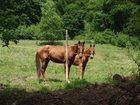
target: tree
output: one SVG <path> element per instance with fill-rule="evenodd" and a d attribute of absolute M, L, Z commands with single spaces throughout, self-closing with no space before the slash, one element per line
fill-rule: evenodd
<path fill-rule="evenodd" d="M 56 11 L 56 6 L 52 0 L 46 0 L 42 5 L 41 11 L 42 9 L 42 15 L 41 20 L 39 24 L 39 25 L 41 29 L 41 35 L 42 33 L 41 38 L 41 39 L 46 40 L 53 39 L 51 40 L 58 39 L 62 39 L 63 37 L 63 24 L 62 19 Z"/>
<path fill-rule="evenodd" d="M 40 21 L 41 13 L 40 5 L 38 0 L 6 0 L 2 1 L 2 0 L 0 2 L 0 34 L 2 34 L 2 38 L 1 38 L 6 45 L 8 45 L 10 40 L 16 42 L 17 42 L 16 39 L 17 39 L 15 35 L 14 36 L 14 30 L 20 25 L 24 25 L 24 24 L 29 26 L 29 25 L 38 23 Z M 11 34 L 12 32 L 13 34 Z"/>
<path fill-rule="evenodd" d="M 124 32 L 132 36 L 137 36 L 140 40 L 140 9 L 139 7 L 136 11 L 136 12 L 133 13 L 129 19 L 129 21 L 126 28 L 125 27 Z"/>
<path fill-rule="evenodd" d="M 87 11 L 86 6 L 88 2 L 87 1 L 89 0 L 76 0 L 72 2 L 66 6 L 65 10 L 65 14 L 63 15 L 64 27 L 69 30 L 69 34 L 71 38 L 73 38 L 77 35 L 79 35 L 83 33 L 84 31 L 84 22 L 86 15 Z"/>

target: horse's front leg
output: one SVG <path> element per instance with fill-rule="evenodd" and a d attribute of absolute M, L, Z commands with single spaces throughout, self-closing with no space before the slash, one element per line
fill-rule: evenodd
<path fill-rule="evenodd" d="M 83 80 L 85 72 L 86 64 L 87 63 L 82 63 L 80 69 L 80 80 Z"/>
<path fill-rule="evenodd" d="M 80 69 L 80 80 L 82 80 L 84 75 L 84 69 L 83 64 L 81 64 L 79 65 Z"/>

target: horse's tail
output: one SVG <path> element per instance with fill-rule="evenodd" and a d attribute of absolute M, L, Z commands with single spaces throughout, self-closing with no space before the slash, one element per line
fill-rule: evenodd
<path fill-rule="evenodd" d="M 38 78 L 40 78 L 41 73 L 40 68 L 40 59 L 37 51 L 35 59 L 36 66 L 36 70 Z"/>

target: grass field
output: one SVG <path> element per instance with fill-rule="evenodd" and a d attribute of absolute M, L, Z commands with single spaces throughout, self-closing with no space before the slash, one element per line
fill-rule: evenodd
<path fill-rule="evenodd" d="M 84 86 L 88 84 L 92 84 L 96 82 L 104 82 L 106 83 L 111 82 L 111 79 L 114 74 L 120 74 L 126 76 L 137 74 L 137 66 L 134 62 L 134 61 L 129 58 L 127 53 L 127 49 L 124 49 L 107 44 L 107 45 L 102 44 L 104 45 L 97 44 L 96 47 L 96 54 L 93 60 L 89 60 L 88 64 L 87 65 L 84 80 L 80 81 L 79 78 L 79 68 L 72 65 L 70 77 L 71 83 L 69 84 L 65 83 L 64 73 L 64 69 L 62 64 L 58 64 L 51 62 L 50 61 L 46 72 L 46 76 L 48 80 L 47 84 L 43 82 L 39 83 L 37 79 L 35 67 L 35 61 L 34 63 L 35 54 L 37 50 L 40 46 L 36 45 L 36 41 L 29 41 L 25 40 L 27 41 L 20 41 L 19 45 L 14 45 L 14 47 L 7 48 L 7 47 L 2 48 L 0 44 L 0 84 L 2 84 L 6 85 L 11 88 L 15 88 L 24 89 L 29 92 L 36 91 L 53 91 L 61 89 L 68 89 L 73 88 L 79 86 Z M 68 43 L 73 44 L 71 43 L 76 43 L 76 41 L 71 41 Z M 86 49 L 89 45 L 89 43 L 86 43 Z M 64 43 L 62 42 L 58 42 L 62 44 Z"/>

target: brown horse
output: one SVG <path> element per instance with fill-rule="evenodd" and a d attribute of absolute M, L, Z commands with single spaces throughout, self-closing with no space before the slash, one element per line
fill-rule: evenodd
<path fill-rule="evenodd" d="M 44 81 L 45 81 L 45 71 L 50 60 L 56 63 L 63 63 L 64 65 L 65 75 L 66 77 L 66 57 L 65 55 L 66 51 L 66 47 L 64 46 L 58 46 L 50 45 L 46 45 L 42 47 L 37 50 L 36 57 L 35 56 L 37 74 L 39 79 L 40 79 L 41 73 Z M 82 55 L 84 51 L 84 43 L 86 42 L 80 42 L 79 40 L 78 44 L 76 44 L 72 46 L 68 46 L 68 78 L 66 78 L 66 81 L 69 82 L 69 80 L 70 68 L 74 61 L 75 57 L 78 54 L 82 59 Z M 41 69 L 40 66 L 40 60 L 42 64 Z"/>
<path fill-rule="evenodd" d="M 95 45 L 91 44 L 90 45 L 90 46 L 83 54 L 81 59 L 78 55 L 75 57 L 75 60 L 73 64 L 73 65 L 81 67 L 80 68 L 80 79 L 82 80 L 84 75 L 85 69 L 86 66 L 90 56 L 91 59 L 93 59 L 95 52 Z"/>

